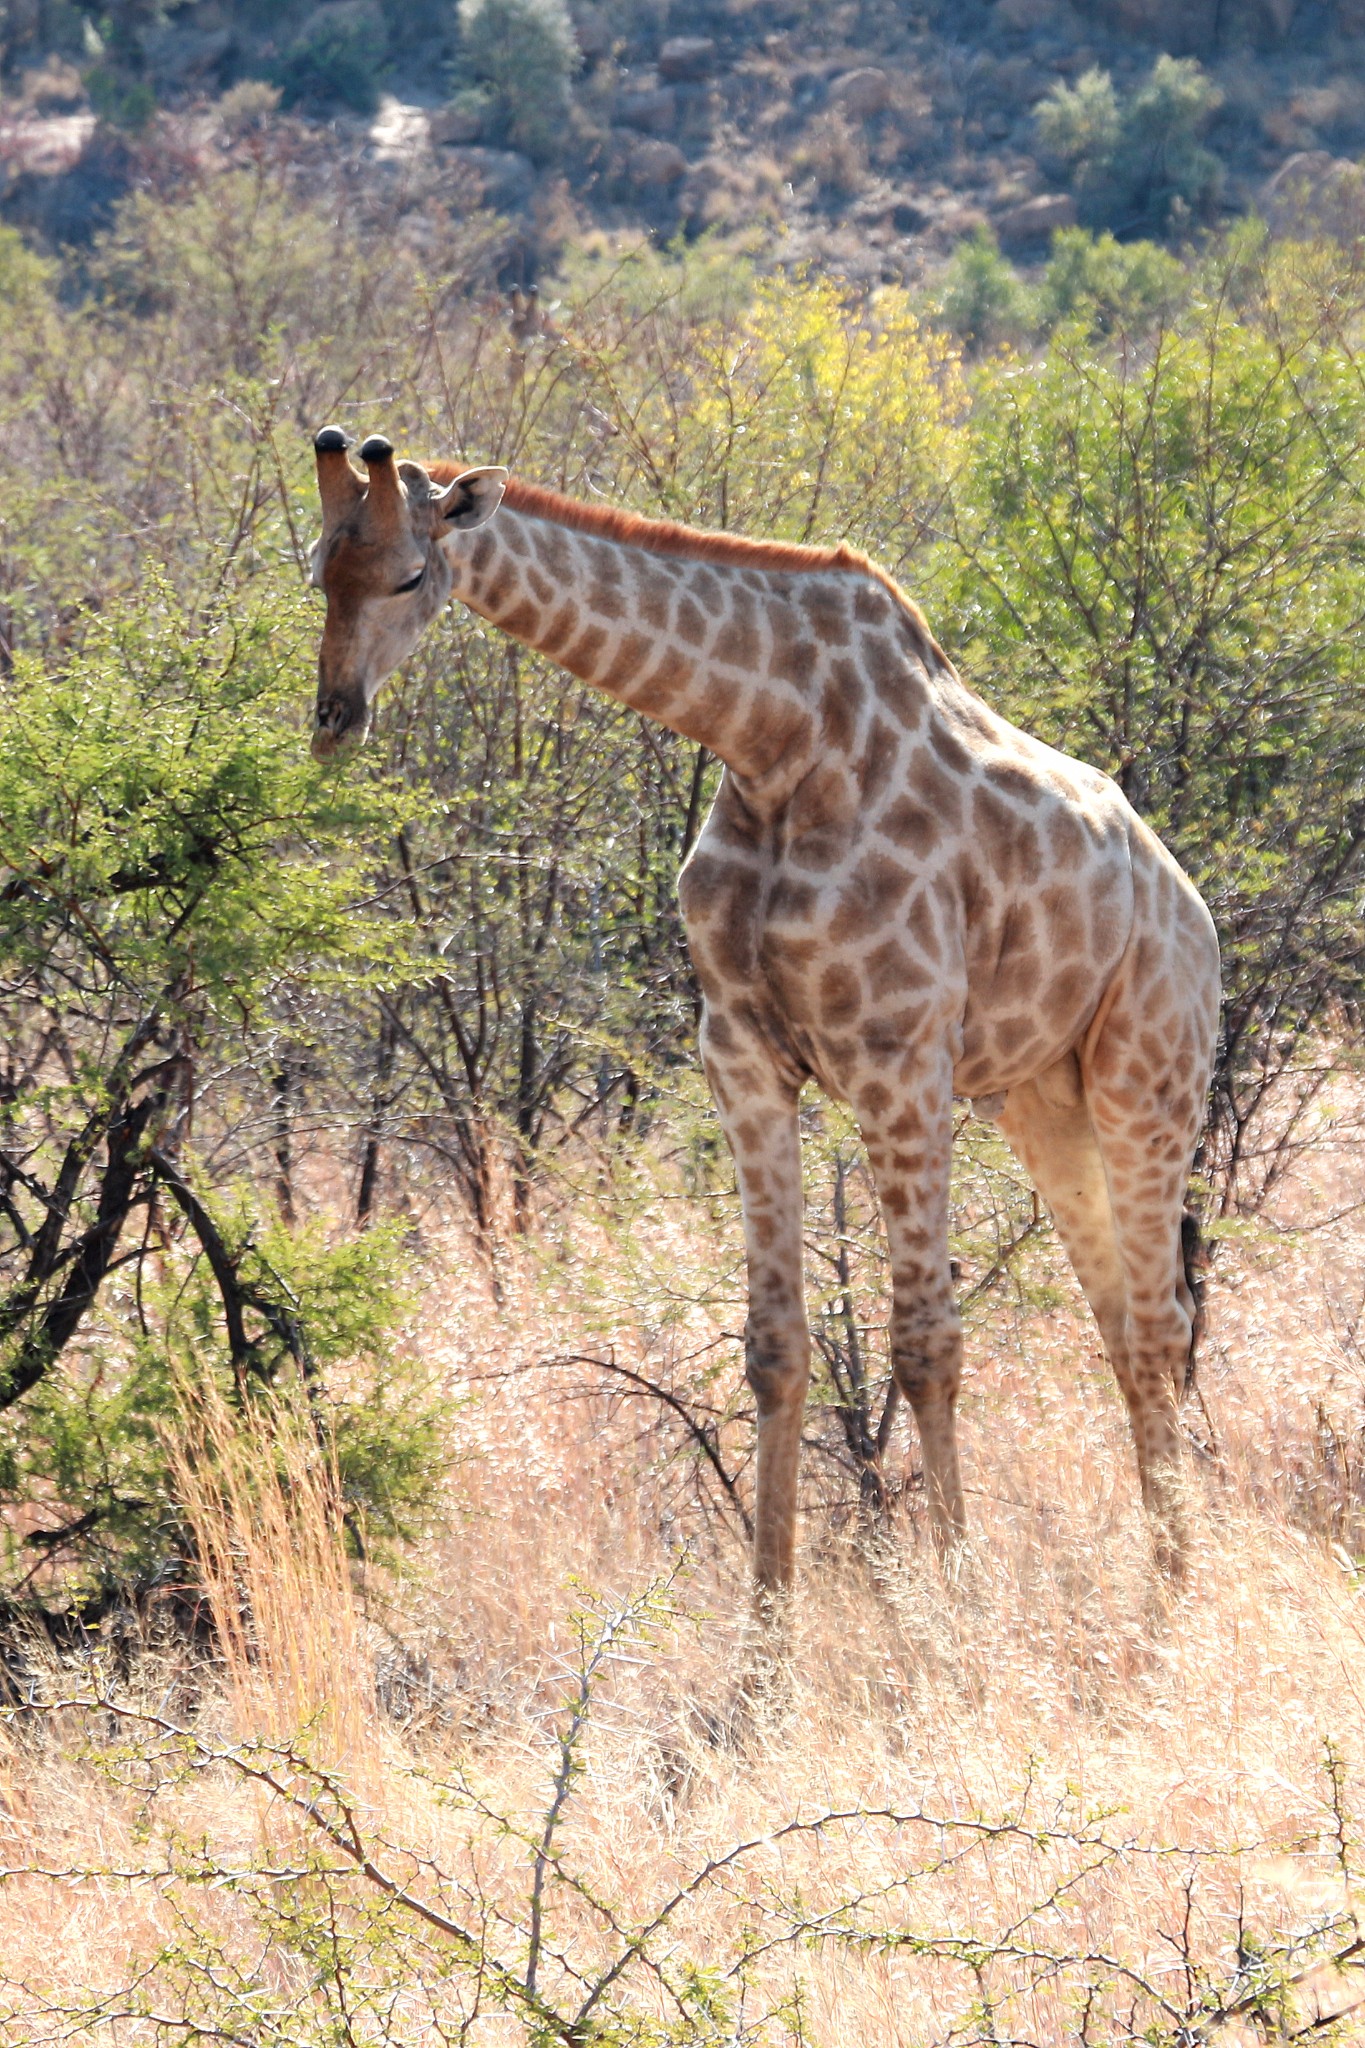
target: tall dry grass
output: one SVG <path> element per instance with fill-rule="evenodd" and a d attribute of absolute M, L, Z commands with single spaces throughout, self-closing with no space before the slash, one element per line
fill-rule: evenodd
<path fill-rule="evenodd" d="M 632 1244 L 583 1206 L 558 1219 L 553 1260 L 507 1254 L 495 1298 L 479 1258 L 452 1240 L 434 1258 L 422 1344 L 459 1406 L 444 1532 L 396 1572 L 348 1566 L 327 1473 L 305 1428 L 264 1445 L 215 1414 L 183 1448 L 185 1485 L 218 1634 L 213 1662 L 154 1641 L 120 1674 L 94 1649 L 84 1669 L 48 1672 L 40 1692 L 103 1698 L 104 1707 L 16 1717 L 0 1750 L 0 1974 L 5 2041 L 229 2039 L 886 2043 L 1365 2039 L 1365 1982 L 1350 1964 L 1359 1814 L 1365 1813 L 1365 1363 L 1356 1339 L 1365 1297 L 1365 1219 L 1351 1207 L 1356 1165 L 1323 1146 L 1305 1160 L 1272 1222 L 1226 1247 L 1212 1294 L 1193 1470 L 1197 1532 L 1189 1583 L 1176 1594 L 1154 1579 L 1122 1412 L 1089 1325 L 1059 1272 L 1053 1306 L 998 1308 L 974 1337 L 962 1416 L 973 1520 L 972 1552 L 954 1583 L 937 1570 L 910 1487 L 899 1519 L 870 1531 L 813 1468 L 786 1664 L 767 1668 L 748 1629 L 742 1538 L 697 1477 L 675 1414 L 566 1356 L 637 1360 L 658 1378 L 670 1354 L 735 1361 L 727 1231 L 669 1204 Z M 745 1428 L 732 1421 L 718 1440 L 739 1469 Z"/>

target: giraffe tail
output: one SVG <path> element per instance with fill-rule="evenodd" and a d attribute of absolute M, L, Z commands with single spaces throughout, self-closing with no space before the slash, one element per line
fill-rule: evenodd
<path fill-rule="evenodd" d="M 1192 1321 L 1190 1345 L 1185 1374 L 1183 1393 L 1187 1396 L 1195 1386 L 1198 1351 L 1204 1323 L 1205 1276 L 1208 1264 L 1208 1254 L 1199 1219 L 1194 1210 L 1188 1206 L 1183 1210 L 1181 1222 L 1181 1247 L 1184 1276 L 1192 1304 Z"/>

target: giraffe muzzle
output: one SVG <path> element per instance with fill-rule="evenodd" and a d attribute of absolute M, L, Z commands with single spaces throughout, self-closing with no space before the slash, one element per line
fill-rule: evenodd
<path fill-rule="evenodd" d="M 333 695 L 319 699 L 311 748 L 313 758 L 320 762 L 331 760 L 362 745 L 366 739 L 370 722 L 368 708 L 362 704 L 358 714 L 344 697 Z"/>

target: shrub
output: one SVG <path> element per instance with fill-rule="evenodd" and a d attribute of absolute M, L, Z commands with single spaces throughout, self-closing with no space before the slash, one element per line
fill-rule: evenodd
<path fill-rule="evenodd" d="M 1057 83 L 1039 105 L 1037 120 L 1042 147 L 1069 170 L 1080 206 L 1091 225 L 1108 224 L 1123 231 L 1172 227 L 1193 212 L 1208 211 L 1222 183 L 1220 161 L 1198 140 L 1221 97 L 1196 60 L 1160 56 L 1145 82 L 1121 101 L 1107 72 L 1092 67 L 1072 87 Z"/>
<path fill-rule="evenodd" d="M 1188 284 L 1180 261 L 1149 240 L 1123 245 L 1108 231 L 1097 236 L 1081 228 L 1060 230 L 1053 236 L 1050 259 L 1045 269 L 1038 299 L 1043 325 L 1050 330 L 1064 321 L 1082 321 L 1090 330 L 1101 333 L 1141 331 L 1173 307 Z"/>
<path fill-rule="evenodd" d="M 156 94 L 147 80 L 129 77 L 113 65 L 102 63 L 90 69 L 83 78 L 93 111 L 110 125 L 138 133 L 146 128 L 156 110 Z"/>
<path fill-rule="evenodd" d="M 1002 254 L 993 231 L 984 225 L 956 247 L 949 264 L 939 300 L 939 313 L 946 325 L 975 351 L 1020 341 L 1032 327 L 1034 311 L 1031 294 L 1012 264 Z"/>
<path fill-rule="evenodd" d="M 153 579 L 132 607 L 101 622 L 60 665 L 20 654 L 0 696 L 0 963 L 7 992 L 7 1065 L 0 1178 L 0 1501 L 35 1503 L 39 1530 L 10 1544 L 9 1575 L 78 1593 L 151 1572 L 179 1540 L 161 1425 L 207 1377 L 238 1407 L 301 1391 L 336 1464 L 356 1522 L 394 1533 L 426 1494 L 433 1440 L 424 1405 L 394 1360 L 389 1335 L 401 1308 L 393 1237 L 337 1245 L 286 1229 L 243 1177 L 214 1190 L 212 1133 L 270 1120 L 283 1019 L 297 1042 L 303 1003 L 326 1007 L 329 989 L 361 985 L 390 949 L 348 909 L 357 864 L 387 804 L 320 775 L 279 713 L 280 667 L 271 642 L 289 612 L 276 594 L 255 620 L 240 606 L 233 626 L 187 615 Z"/>
<path fill-rule="evenodd" d="M 377 103 L 377 84 L 387 55 L 388 37 L 384 16 L 374 0 L 335 0 L 314 10 L 285 51 L 275 74 L 287 104 L 311 101 L 339 101 L 358 112 L 371 112 Z"/>
<path fill-rule="evenodd" d="M 459 67 L 466 83 L 484 87 L 492 98 L 495 119 L 506 139 L 540 162 L 556 157 L 565 141 L 565 125 L 570 113 L 570 85 L 580 60 L 572 23 L 564 0 L 460 0 L 458 14 L 461 38 Z"/>

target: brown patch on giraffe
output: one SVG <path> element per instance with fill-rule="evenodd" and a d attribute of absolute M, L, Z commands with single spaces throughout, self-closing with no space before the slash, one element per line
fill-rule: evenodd
<path fill-rule="evenodd" d="M 556 597 L 556 586 L 533 564 L 529 564 L 526 571 L 526 580 L 533 596 L 542 607 L 548 606 Z"/>
<path fill-rule="evenodd" d="M 699 921 L 699 950 L 706 954 L 715 972 L 730 982 L 752 981 L 757 967 L 756 935 L 750 875 L 743 867 L 716 861 L 691 880 L 687 894 L 687 915 Z"/>
<path fill-rule="evenodd" d="M 705 1029 L 708 1047 L 722 1053 L 733 1051 L 737 1043 L 735 1031 L 728 1017 L 722 1012 L 708 1010 Z"/>
<path fill-rule="evenodd" d="M 938 929 L 931 899 L 924 890 L 920 890 L 911 901 L 905 915 L 905 925 L 911 937 L 929 962 L 938 963 L 941 957 Z"/>
<path fill-rule="evenodd" d="M 974 928 L 977 934 L 976 944 L 979 950 L 981 943 L 981 928 L 990 906 L 990 894 L 989 881 L 978 865 L 973 853 L 962 852 L 955 863 L 955 879 L 959 902 L 969 928 Z M 969 945 L 972 933 L 969 929 Z"/>
<path fill-rule="evenodd" d="M 753 692 L 746 707 L 745 731 L 749 773 L 767 775 L 790 754 L 802 756 L 809 750 L 814 734 L 813 720 L 801 705 L 776 691 L 760 688 Z M 723 682 L 713 686 L 723 693 L 726 701 L 733 704 L 733 685 Z"/>
<path fill-rule="evenodd" d="M 906 1006 L 897 1012 L 869 1019 L 862 1027 L 859 1034 L 864 1052 L 868 1058 L 878 1062 L 886 1062 L 903 1053 L 907 1046 L 913 1045 L 922 1027 L 926 1013 L 923 1005 Z"/>
<path fill-rule="evenodd" d="M 941 834 L 939 823 L 929 808 L 907 796 L 899 796 L 882 812 L 877 821 L 877 830 L 920 860 L 926 859 L 940 842 Z"/>
<path fill-rule="evenodd" d="M 862 994 L 858 976 L 846 963 L 836 962 L 825 970 L 820 979 L 819 988 L 820 1013 L 822 1022 L 836 1029 L 852 1024 L 862 1011 Z"/>
<path fill-rule="evenodd" d="M 900 992 L 920 989 L 930 985 L 933 977 L 924 964 L 908 953 L 898 940 L 891 938 L 868 954 L 866 963 L 869 992 L 875 1001 Z"/>
<path fill-rule="evenodd" d="M 1047 927 L 1047 943 L 1053 954 L 1068 954 L 1079 950 L 1084 942 L 1084 933 L 1078 921 L 1078 906 L 1074 887 L 1066 884 L 1054 884 L 1034 898 L 1036 910 Z"/>
<path fill-rule="evenodd" d="M 906 1100 L 896 1117 L 885 1124 L 883 1133 L 887 1139 L 898 1143 L 921 1139 L 928 1133 L 924 1115 L 918 1100 L 912 1096 Z"/>
<path fill-rule="evenodd" d="M 801 603 L 809 621 L 810 629 L 819 643 L 828 648 L 838 648 L 848 645 L 850 629 L 845 592 L 835 590 L 826 580 L 815 580 L 801 592 Z"/>
<path fill-rule="evenodd" d="M 533 634 L 542 614 L 542 608 L 529 599 L 524 599 L 497 621 L 503 630 L 517 637 L 528 638 Z"/>
<path fill-rule="evenodd" d="M 1033 806 L 1042 801 L 1045 791 L 1037 775 L 1022 766 L 1006 761 L 995 760 L 984 768 L 984 778 L 991 788 L 1007 799 Z"/>
<path fill-rule="evenodd" d="M 923 722 L 928 703 L 928 693 L 923 679 L 907 661 L 902 653 L 883 635 L 865 635 L 862 644 L 863 663 L 871 676 L 878 698 L 908 731 L 915 731 Z"/>
<path fill-rule="evenodd" d="M 878 850 L 865 856 L 840 892 L 836 927 L 841 938 L 849 940 L 864 937 L 893 912 L 913 883 L 914 876 L 897 861 Z"/>
<path fill-rule="evenodd" d="M 626 598 L 618 582 L 599 578 L 590 586 L 587 597 L 588 606 L 598 616 L 612 620 L 623 618 L 628 610 Z"/>
<path fill-rule="evenodd" d="M 973 794 L 972 818 L 979 845 L 993 873 L 1005 888 L 1034 885 L 1039 879 L 1042 871 L 1042 854 L 1037 831 L 1031 822 L 984 785 L 978 785 Z"/>
<path fill-rule="evenodd" d="M 889 623 L 892 613 L 891 608 L 887 601 L 885 590 L 872 584 L 863 584 L 856 589 L 853 598 L 853 616 L 861 624 L 883 626 Z"/>
<path fill-rule="evenodd" d="M 631 632 L 626 635 L 601 678 L 602 687 L 617 694 L 626 687 L 642 667 L 651 650 L 652 643 L 647 635 Z"/>
<path fill-rule="evenodd" d="M 815 767 L 802 781 L 787 810 L 788 846 L 790 857 L 802 867 L 822 870 L 832 867 L 846 855 L 856 812 L 856 800 L 843 770 L 834 764 Z"/>
<path fill-rule="evenodd" d="M 865 748 L 857 768 L 862 804 L 869 812 L 874 808 L 887 789 L 900 754 L 900 734 L 877 713 L 872 719 Z"/>
<path fill-rule="evenodd" d="M 637 562 L 635 577 L 638 613 L 642 622 L 660 632 L 667 632 L 672 607 L 673 589 L 671 582 L 654 564 Z"/>
<path fill-rule="evenodd" d="M 589 625 L 584 628 L 578 641 L 559 657 L 563 665 L 581 676 L 587 677 L 595 671 L 600 656 L 608 641 L 609 636 L 605 629 L 594 625 Z"/>
<path fill-rule="evenodd" d="M 728 617 L 724 618 L 711 649 L 711 659 L 753 674 L 759 666 L 762 646 L 756 607 L 751 592 L 738 588 L 732 595 Z"/>
<path fill-rule="evenodd" d="M 912 792 L 919 797 L 937 819 L 944 832 L 953 835 L 962 830 L 963 818 L 962 792 L 959 785 L 923 747 L 915 749 L 906 779 Z"/>
<path fill-rule="evenodd" d="M 770 922 L 789 920 L 795 923 L 803 923 L 813 916 L 819 893 L 815 885 L 784 874 L 774 887 L 768 903 L 767 914 Z"/>
<path fill-rule="evenodd" d="M 482 575 L 492 559 L 495 551 L 495 545 L 492 537 L 486 528 L 479 532 L 470 551 L 469 564 L 472 571 L 478 575 Z"/>
<path fill-rule="evenodd" d="M 700 646 L 706 638 L 708 622 L 703 612 L 688 594 L 684 593 L 679 599 L 674 614 L 674 629 L 679 637 L 693 646 Z"/>
<path fill-rule="evenodd" d="M 633 707 L 645 713 L 663 717 L 672 701 L 693 681 L 693 663 L 676 650 L 670 649 L 665 652 L 650 675 L 633 693 Z"/>
<path fill-rule="evenodd" d="M 539 520 L 529 529 L 533 548 L 547 570 L 560 584 L 573 573 L 573 551 L 566 534 L 556 525 Z"/>
<path fill-rule="evenodd" d="M 1050 1015 L 1058 1017 L 1070 1017 L 1092 1000 L 1095 993 L 1093 974 L 1086 966 L 1077 965 L 1066 968 L 1055 974 L 1048 983 L 1045 1006 Z"/>
<path fill-rule="evenodd" d="M 832 677 L 826 680 L 821 699 L 821 740 L 827 750 L 847 754 L 854 744 L 857 728 L 857 708 L 837 679 Z"/>
<path fill-rule="evenodd" d="M 1081 824 L 1070 809 L 1059 807 L 1053 811 L 1048 823 L 1048 850 L 1052 865 L 1062 869 L 1070 869 L 1080 865 L 1087 853 L 1087 838 Z"/>
<path fill-rule="evenodd" d="M 795 605 L 785 602 L 772 608 L 769 618 L 772 640 L 768 671 L 773 680 L 789 682 L 801 690 L 808 684 L 819 659 L 819 649 L 806 632 L 804 621 Z"/>
<path fill-rule="evenodd" d="M 973 757 L 961 741 L 939 717 L 931 722 L 928 734 L 928 741 L 938 758 L 953 775 L 960 778 L 970 777 L 974 766 Z"/>
<path fill-rule="evenodd" d="M 496 616 L 503 608 L 518 585 L 518 580 L 510 564 L 504 563 L 484 594 L 484 604 L 487 611 Z"/>
<path fill-rule="evenodd" d="M 1027 1013 L 1013 1013 L 994 1019 L 991 1034 L 994 1045 L 999 1054 L 1008 1059 L 1020 1059 L 1033 1044 L 1037 1035 L 1032 1016 Z"/>
<path fill-rule="evenodd" d="M 578 630 L 579 620 L 578 607 L 572 602 L 567 600 L 542 632 L 539 643 L 544 652 L 556 658 Z"/>

